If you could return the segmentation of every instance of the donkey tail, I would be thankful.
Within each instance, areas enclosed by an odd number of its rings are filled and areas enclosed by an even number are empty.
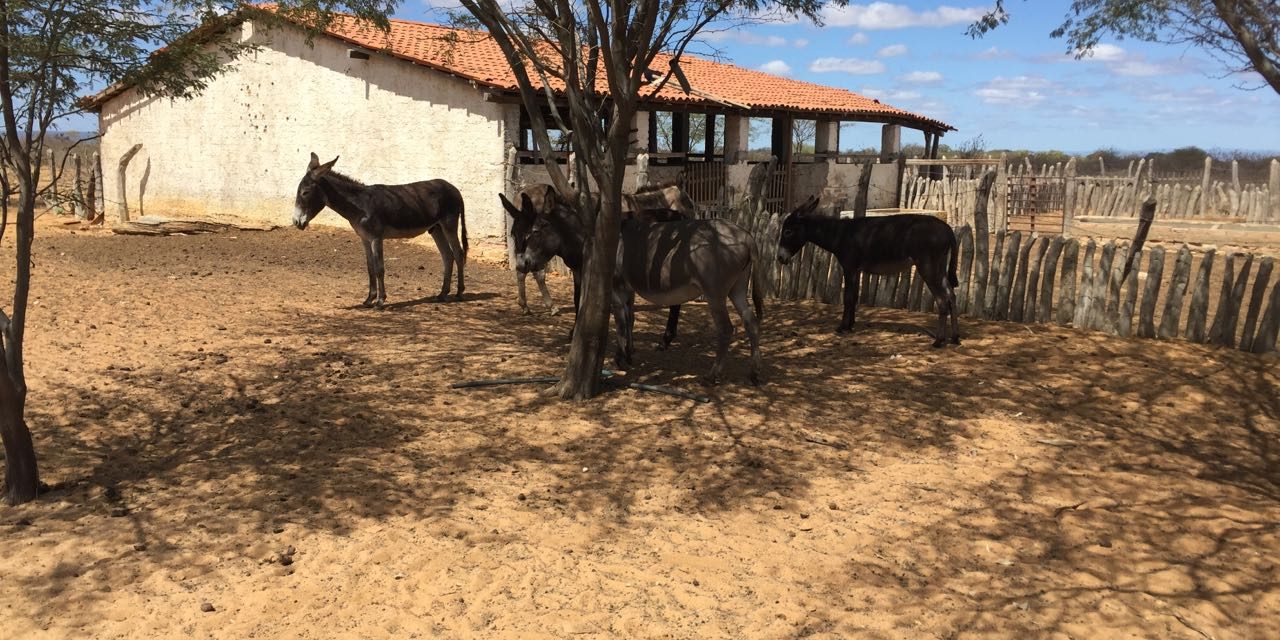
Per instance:
[[[762,324],[764,317],[764,309],[763,304],[764,288],[763,275],[757,264],[755,247],[752,245],[751,260],[749,266],[750,271],[752,298],[757,322]]]
[[[461,226],[462,243],[464,254],[469,252],[469,246],[465,218],[465,202],[460,200],[459,207],[459,218]]]
[[[958,250],[958,241],[953,231],[950,235],[950,254],[949,267],[947,275],[949,284],[953,289],[959,285],[957,274]]]

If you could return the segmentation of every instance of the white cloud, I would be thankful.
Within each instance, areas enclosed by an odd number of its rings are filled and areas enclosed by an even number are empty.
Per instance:
[[[771,74],[783,76],[790,75],[792,68],[785,62],[781,60],[773,60],[762,65],[761,64],[760,70]]]
[[[1016,57],[1012,52],[1002,50],[995,46],[993,46],[971,57],[981,60],[1004,59],[1008,59]]]
[[[981,99],[985,104],[998,105],[1033,106],[1047,99],[1046,92],[1051,89],[1052,85],[1047,79],[1037,76],[1018,76],[1010,78],[997,77],[989,81],[983,86],[974,91],[974,95]]]
[[[804,48],[810,44],[810,40],[803,38],[799,38],[793,41],[793,45],[797,48]]]
[[[892,57],[905,55],[908,51],[908,47],[903,44],[894,44],[881,48],[877,53],[877,57]]]
[[[943,79],[943,75],[935,71],[914,71],[901,76],[900,81],[911,84],[927,84],[939,82]]]
[[[771,47],[779,47],[787,45],[787,39],[780,36],[768,36],[753,34],[745,31],[737,33],[736,38],[738,41],[744,44]]]
[[[916,27],[941,27],[972,23],[987,12],[983,7],[957,8],[944,5],[932,10],[918,11],[907,6],[885,2],[873,2],[868,4],[851,4],[841,7],[827,5],[821,10],[820,15],[826,25],[840,27],[852,27],[871,30]]]
[[[842,72],[861,75],[867,75],[883,73],[886,69],[883,63],[877,61],[846,58],[825,57],[816,59],[811,63],[809,70],[813,72]]]
[[[863,95],[877,99],[893,101],[912,101],[920,99],[923,95],[919,92],[906,90],[886,90],[864,87],[858,92]]]
[[[1087,60],[1105,62],[1113,62],[1123,60],[1127,55],[1124,49],[1116,45],[1106,43],[1102,43],[1094,46],[1090,51],[1084,53],[1082,60]]]
[[[868,36],[864,33],[860,32],[856,32],[850,37],[847,42],[853,45],[861,45],[866,44],[869,40]]]

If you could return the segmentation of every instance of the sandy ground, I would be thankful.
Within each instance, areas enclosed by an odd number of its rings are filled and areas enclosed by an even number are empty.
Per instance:
[[[72,230],[42,218],[28,342],[29,415],[50,492],[29,506],[0,508],[0,638],[1252,638],[1280,638],[1280,379],[1276,359],[1178,343],[1126,340],[1050,327],[963,321],[966,343],[958,349],[930,350],[926,315],[874,309],[862,313],[854,337],[835,337],[838,308],[814,303],[769,304],[764,336],[768,386],[746,386],[745,343],[736,342],[725,386],[704,390],[695,380],[710,366],[712,334],[704,306],[689,305],[673,351],[652,350],[665,314],[653,308],[639,312],[639,366],[629,378],[708,392],[710,404],[622,389],[579,405],[547,400],[535,385],[451,391],[455,380],[558,374],[572,316],[518,315],[510,273],[473,262],[465,302],[438,304],[423,299],[439,287],[439,256],[421,244],[388,243],[388,311],[355,309],[365,292],[363,260],[354,234],[327,228],[148,239]],[[568,304],[567,279],[550,279],[559,303]],[[12,263],[11,237],[0,259]]]

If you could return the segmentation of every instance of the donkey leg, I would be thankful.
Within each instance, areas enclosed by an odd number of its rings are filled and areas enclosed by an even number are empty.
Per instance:
[[[730,293],[730,299],[742,320],[749,339],[751,350],[751,364],[750,381],[752,385],[761,385],[762,359],[759,344],[760,335],[759,328],[759,320],[755,315],[752,307],[748,300],[748,282],[752,273],[748,270],[734,286]]]
[[[632,364],[633,347],[632,334],[634,319],[634,294],[620,293],[616,289],[612,296],[612,310],[617,328],[616,337],[615,367],[623,371]]]
[[[525,279],[527,274],[516,270],[515,275],[517,287],[517,304],[522,310],[524,315],[530,315],[531,312],[527,304]]]
[[[456,218],[451,221],[441,225],[441,227],[447,226],[443,234],[451,251],[453,259],[456,264],[458,272],[457,278],[457,290],[455,296],[455,300],[462,300],[462,296],[465,289],[464,276],[466,257],[466,250],[462,247],[457,229],[457,220]]]
[[[711,369],[706,379],[706,383],[710,385],[717,385],[720,381],[732,334],[733,328],[728,312],[725,299],[717,296],[706,295],[708,308],[717,330],[717,354]]]
[[[936,265],[931,263],[919,264],[918,262],[917,267],[920,271],[925,282],[933,295],[938,312],[937,332],[932,347],[939,348],[944,346],[947,340],[947,315],[952,306],[950,300],[954,298],[948,296],[948,289],[945,283],[945,272],[940,264]]]
[[[658,350],[664,350],[668,348],[675,338],[677,334],[677,328],[680,311],[680,305],[674,305],[669,308],[669,314],[666,327],[662,336],[661,343],[657,346]]]
[[[385,272],[385,266],[383,248],[383,240],[380,238],[375,238],[370,243],[372,250],[373,260],[376,279],[376,286],[377,292],[374,307],[379,309],[383,308],[386,299],[384,278]]]
[[[842,320],[835,333],[843,333],[851,331],[854,321],[859,291],[860,274],[859,270],[844,269],[843,312]]]
[[[545,282],[545,269],[533,272],[533,276],[540,290],[544,304],[547,308],[550,316],[558,314],[558,309],[553,302],[548,288]]]
[[[444,301],[450,292],[454,261],[451,249],[446,239],[446,235],[441,225],[437,225],[431,228],[430,233],[441,255],[443,274],[443,282],[441,291],[436,298],[437,301]]]
[[[366,265],[368,276],[368,294],[362,305],[367,308],[372,306],[377,296],[376,281],[376,269],[371,241],[362,238],[362,244],[364,249],[366,260]]]

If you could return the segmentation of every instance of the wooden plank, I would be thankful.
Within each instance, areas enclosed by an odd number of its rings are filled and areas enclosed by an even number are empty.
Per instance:
[[[913,268],[912,272],[909,298],[907,308],[908,310],[917,311],[921,309],[921,299],[924,287],[922,279],[917,269]]]
[[[975,197],[975,206],[973,215],[974,227],[974,273],[969,306],[970,314],[976,317],[982,317],[985,307],[985,298],[990,269],[990,255],[989,251],[990,233],[987,208],[990,194],[997,177],[997,171],[987,171],[983,176],[979,183]]]
[[[1192,290],[1192,294],[1184,337],[1192,342],[1203,343],[1206,339],[1207,314],[1209,303],[1210,279],[1216,252],[1215,248],[1208,248],[1203,255]]]
[[[1022,322],[1024,311],[1026,289],[1031,251],[1039,239],[1035,234],[1029,234],[1026,243],[1020,249],[1010,296],[1010,307],[1008,311],[1008,318],[1015,322]]]
[[[959,283],[956,289],[956,301],[957,305],[956,314],[961,315],[968,314],[970,307],[970,294],[974,276],[972,271],[974,260],[974,241],[972,229],[969,225],[964,225],[957,234],[959,257],[958,270],[957,274]]]
[[[1040,289],[1040,279],[1041,265],[1049,244],[1049,236],[1041,236],[1036,242],[1028,264],[1029,268],[1025,290],[1025,302],[1023,307],[1022,322],[1036,322],[1038,308],[1036,303]]]
[[[1061,274],[1059,281],[1059,288],[1061,292],[1059,296],[1057,319],[1057,323],[1061,325],[1070,325],[1073,321],[1076,304],[1077,276],[1077,264],[1079,256],[1079,241],[1075,238],[1069,238],[1064,245]]]
[[[1086,324],[1086,328],[1093,330],[1100,330],[1104,328],[1104,320],[1111,275],[1116,249],[1115,240],[1110,240],[1103,246],[1098,267],[1094,273],[1092,302]]]
[[[1002,230],[995,233],[995,247],[990,257],[991,263],[989,269],[986,285],[981,307],[982,311],[981,318],[994,318],[995,300],[1001,263],[1004,251],[1004,246],[1007,234]]]
[[[1252,351],[1257,321],[1262,314],[1265,292],[1271,276],[1275,261],[1273,257],[1264,257],[1260,262],[1258,271],[1253,288],[1243,330],[1241,336],[1241,340],[1238,348],[1245,351]]]
[[[1278,279],[1271,292],[1270,299],[1259,325],[1251,347],[1252,353],[1265,353],[1275,350],[1280,329],[1280,279]]]
[[[1223,281],[1213,322],[1209,335],[1209,343],[1229,347],[1235,346],[1235,337],[1240,306],[1244,296],[1245,286],[1252,265],[1253,255],[1232,253],[1227,255],[1224,266]],[[1243,263],[1238,272],[1234,268],[1236,255],[1243,255]]]
[[[1117,246],[1112,265],[1106,274],[1107,280],[1105,284],[1102,324],[1102,329],[1106,332],[1119,336],[1120,311],[1123,283],[1123,279],[1127,277],[1126,270],[1130,247],[1122,246]]]
[[[1043,276],[1042,281],[1039,285],[1041,289],[1039,296],[1039,307],[1036,320],[1042,323],[1048,323],[1053,321],[1054,297],[1054,283],[1058,273],[1058,261],[1061,255],[1065,242],[1064,236],[1056,235],[1051,240],[1042,266]]]
[[[1009,304],[1012,291],[1012,283],[1017,270],[1017,260],[1021,243],[1022,234],[1015,230],[1007,237],[1004,252],[1001,261],[1001,268],[999,280],[997,284],[995,304],[993,319],[1000,320],[1008,319]]]
[[[1157,335],[1162,339],[1171,339],[1177,337],[1181,318],[1183,298],[1187,289],[1192,256],[1188,246],[1184,244],[1179,251],[1175,264],[1164,311]]]
[[[908,268],[898,274],[898,283],[895,288],[895,293],[893,307],[900,309],[908,309],[909,295],[912,268]]]
[[[1080,328],[1087,328],[1088,313],[1092,310],[1092,303],[1094,276],[1093,259],[1096,247],[1095,241],[1091,238],[1087,242],[1081,265],[1081,277],[1078,289],[1074,316],[1071,325]]]
[[[1139,289],[1138,268],[1141,263],[1142,253],[1140,249],[1132,257],[1132,261],[1127,260],[1131,256],[1125,256],[1130,267],[1125,277],[1123,302],[1121,303],[1116,321],[1116,333],[1122,337],[1129,337],[1132,333],[1132,327],[1135,307],[1137,302]]]
[[[1165,251],[1162,246],[1151,247],[1147,271],[1147,277],[1143,293],[1139,316],[1138,336],[1144,338],[1156,338],[1156,331],[1154,321],[1157,302],[1164,271],[1164,263]]]

